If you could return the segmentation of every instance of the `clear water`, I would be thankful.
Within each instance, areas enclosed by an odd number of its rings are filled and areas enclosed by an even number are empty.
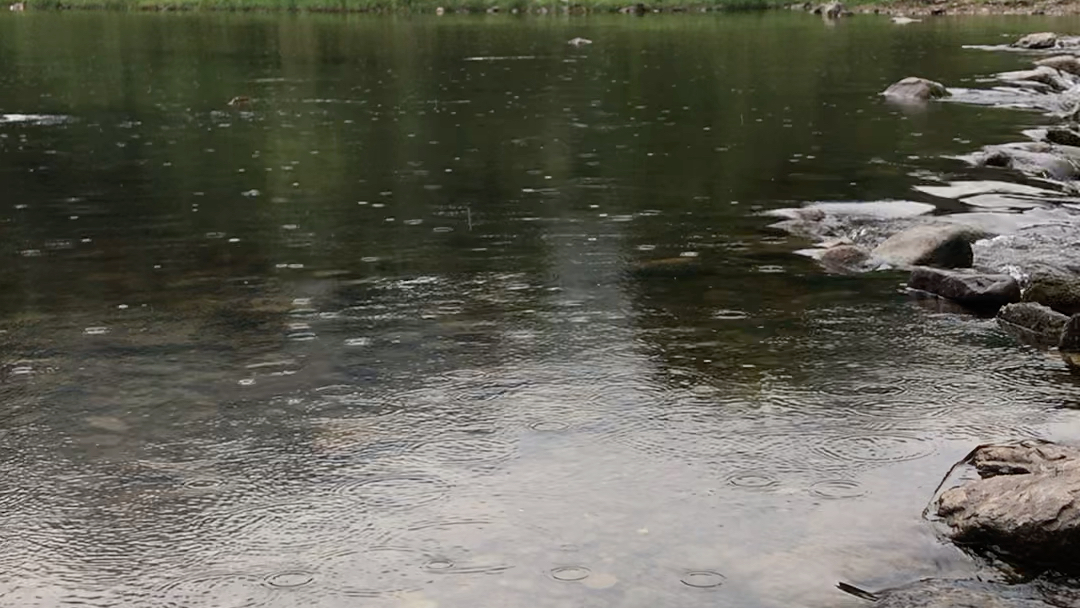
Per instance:
[[[276,607],[855,606],[832,586],[840,579],[871,587],[973,573],[977,565],[935,535],[919,514],[946,468],[982,440],[1024,436],[1076,439],[1076,381],[1050,356],[1015,345],[989,321],[936,312],[898,294],[899,275],[831,277],[790,252],[804,244],[768,229],[760,211],[816,200],[928,199],[912,189],[927,174],[963,179],[969,170],[940,157],[1015,138],[1037,115],[949,104],[914,112],[884,105],[875,93],[910,73],[962,85],[1025,60],[959,48],[1065,26],[1049,20],[938,20],[902,28],[866,17],[829,26],[804,14],[566,19],[4,13],[0,20],[0,396],[0,602],[3,606]],[[565,43],[577,35],[596,41],[578,49]]]

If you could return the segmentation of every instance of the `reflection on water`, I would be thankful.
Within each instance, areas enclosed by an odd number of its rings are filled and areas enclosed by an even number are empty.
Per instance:
[[[812,201],[914,196],[920,175],[975,180],[942,156],[1013,136],[1019,115],[950,105],[911,115],[881,104],[874,93],[910,71],[953,83],[1014,66],[1018,58],[963,51],[960,42],[988,42],[1053,23],[937,21],[899,30],[868,18],[828,28],[802,15],[556,20],[23,14],[0,17],[1,183],[10,197],[0,208],[0,487],[0,604],[7,606],[612,606],[852,606],[832,585],[840,578],[873,588],[926,576],[971,574],[976,565],[936,539],[917,516],[946,467],[981,440],[1067,432],[1075,388],[1057,363],[1014,345],[986,321],[936,313],[896,295],[900,276],[829,277],[790,252],[801,244],[766,230],[761,211]],[[580,34],[596,42],[580,49],[565,44]]]

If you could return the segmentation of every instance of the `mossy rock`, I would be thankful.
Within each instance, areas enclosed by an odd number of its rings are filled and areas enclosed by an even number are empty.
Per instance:
[[[1033,277],[1029,286],[1024,290],[1023,301],[1039,303],[1065,315],[1071,315],[1080,313],[1080,278],[1046,274]]]

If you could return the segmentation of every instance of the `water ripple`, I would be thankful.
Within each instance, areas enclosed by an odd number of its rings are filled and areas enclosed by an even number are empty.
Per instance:
[[[270,604],[274,594],[273,589],[265,584],[262,577],[240,573],[215,573],[211,572],[182,578],[168,583],[157,589],[153,596],[158,605],[174,608],[190,608],[194,606],[206,606],[238,608],[256,608]]]
[[[926,438],[902,434],[868,433],[861,435],[854,435],[822,440],[815,448],[816,452],[830,459],[860,463],[877,463],[900,462],[918,459],[932,455],[936,451],[933,443]]]
[[[400,510],[416,508],[446,499],[452,485],[440,478],[421,474],[397,474],[342,481],[334,486],[332,491],[337,495],[355,499],[374,512],[381,512],[389,510]]]

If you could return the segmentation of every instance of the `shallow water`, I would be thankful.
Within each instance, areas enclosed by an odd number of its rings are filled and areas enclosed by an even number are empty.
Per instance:
[[[831,277],[791,252],[806,244],[769,230],[762,211],[815,201],[920,200],[955,212],[964,208],[913,187],[1009,177],[940,158],[1014,138],[1039,115],[945,103],[922,111],[885,105],[875,93],[911,73],[966,87],[1025,58],[961,49],[962,44],[996,44],[1021,32],[1064,29],[1053,20],[937,20],[901,28],[869,16],[830,26],[804,14],[582,19],[6,14],[0,15],[0,237],[0,602],[5,606],[392,606],[858,606],[832,587],[838,579],[873,588],[933,576],[970,576],[977,564],[939,539],[918,516],[947,467],[981,441],[1032,435],[1064,440],[1078,438],[1076,381],[1049,355],[1015,345],[989,321],[937,312],[898,293],[903,276]],[[565,45],[575,35],[595,40],[589,47]]]

